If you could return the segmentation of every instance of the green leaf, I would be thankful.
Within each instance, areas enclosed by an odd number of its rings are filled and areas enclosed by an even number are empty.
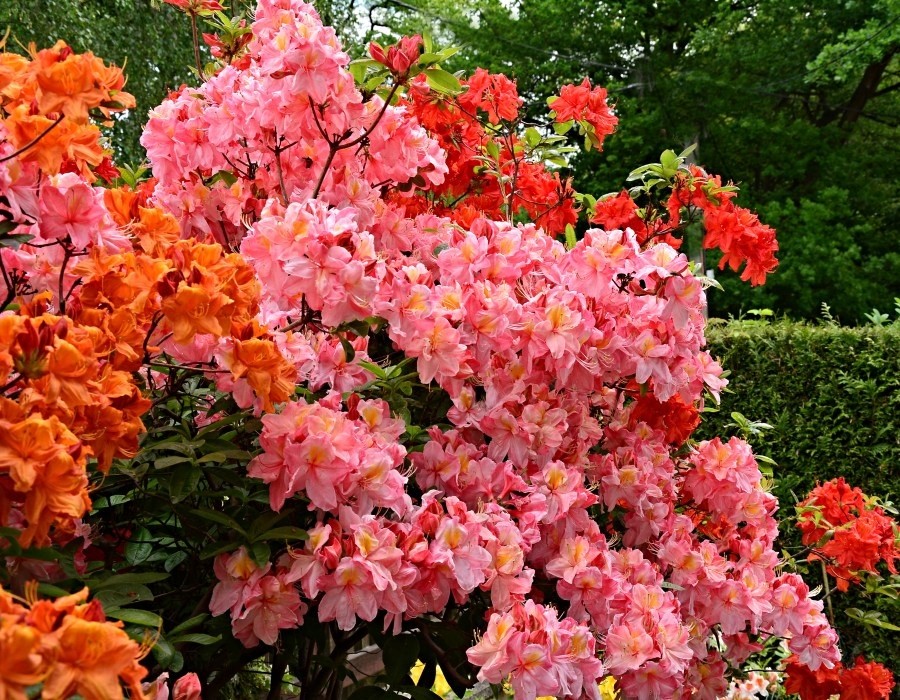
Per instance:
[[[417,637],[411,634],[401,634],[386,639],[382,647],[382,653],[386,679],[392,685],[396,685],[407,675],[418,658],[419,650],[419,641]]]
[[[214,636],[201,633],[190,633],[175,637],[170,635],[169,639],[173,644],[190,643],[201,645],[210,645],[221,641],[221,635]]]
[[[55,598],[59,597],[68,596],[71,592],[48,583],[38,583],[38,591],[41,595]]]
[[[171,635],[181,634],[201,624],[209,618],[209,614],[205,613],[200,614],[192,617],[173,628],[169,633]]]
[[[197,464],[192,463],[181,465],[175,469],[169,480],[169,494],[173,503],[178,503],[196,491],[202,476],[202,471]]]
[[[859,621],[865,625],[877,627],[888,630],[895,631],[900,631],[900,626],[894,624],[884,619],[884,615],[876,611],[863,611],[856,608],[848,608],[845,611],[848,616]]]
[[[199,509],[191,509],[189,512],[193,515],[227,527],[234,531],[246,536],[245,530],[239,525],[237,521],[223,513],[205,508]]]
[[[162,636],[159,636],[153,648],[153,653],[161,667],[176,672],[180,671],[183,665],[183,657],[180,653],[176,651],[172,644]]]
[[[114,608],[105,611],[107,616],[116,619],[132,624],[150,628],[160,629],[163,623],[162,618],[156,614],[146,610],[131,608]]]
[[[347,363],[352,363],[355,358],[356,350],[347,338],[342,335],[338,336],[340,343],[345,354]]]
[[[263,541],[256,541],[249,548],[250,555],[259,566],[263,566],[270,562],[271,556],[271,547]]]
[[[417,683],[418,688],[429,689],[435,684],[437,664],[434,659],[429,659],[424,661],[424,667]]]
[[[0,248],[4,247],[17,248],[31,240],[34,236],[27,234],[16,234],[14,235],[3,235],[0,238]],[[5,227],[10,226],[13,222],[0,222],[0,227]],[[16,227],[14,224],[9,230]],[[1,234],[6,232],[0,231]]]
[[[167,456],[169,457],[164,457],[154,460],[154,467],[157,469],[164,469],[179,464],[192,461],[192,456]]]
[[[134,604],[140,602],[152,601],[154,598],[152,591],[146,586],[141,584],[129,584],[129,585],[106,589],[95,592],[94,598],[100,601],[106,609],[112,609]]]
[[[164,569],[168,572],[170,572],[176,568],[189,557],[185,551],[178,551],[166,556],[167,557],[164,562]]]
[[[94,591],[125,586],[129,586],[133,584],[148,584],[158,582],[169,578],[169,574],[165,573],[149,573],[130,573],[114,575],[107,578],[99,582],[89,581],[90,588]]]
[[[295,526],[283,526],[268,530],[255,538],[255,541],[272,540],[290,540],[294,541],[307,539],[308,535],[307,531]]]
[[[433,91],[449,94],[456,94],[462,91],[461,83],[457,77],[442,69],[433,67],[423,71],[429,85]]]
[[[669,179],[675,175],[681,162],[673,150],[666,150],[661,155],[661,159],[660,163],[663,170],[662,174],[664,178]]]
[[[212,186],[219,181],[224,182],[229,188],[237,182],[237,178],[231,171],[223,170],[214,174],[208,181],[208,186]]]
[[[127,562],[134,566],[138,565],[146,561],[153,552],[153,546],[152,535],[147,529],[142,527],[135,532],[132,539],[125,546],[124,553]]]

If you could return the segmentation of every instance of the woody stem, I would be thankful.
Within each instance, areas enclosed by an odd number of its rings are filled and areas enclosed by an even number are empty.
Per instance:
[[[35,145],[44,137],[48,134],[57,126],[61,123],[64,118],[64,114],[61,114],[53,123],[37,136],[28,143],[11,154],[0,159],[0,163],[2,163],[12,159],[20,155]]]
[[[828,611],[828,617],[832,626],[834,626],[834,615],[833,606],[831,598],[831,592],[828,581],[828,577],[826,565],[824,559],[820,559],[826,600]]]
[[[196,13],[190,12],[190,16],[192,31],[193,52],[194,52],[195,65],[201,82],[203,78],[203,69],[201,59],[199,44],[199,37],[197,19]]]
[[[333,141],[329,141],[329,153],[324,164],[313,191],[311,198],[315,199],[318,195],[320,191],[326,175],[329,170],[338,151],[347,149],[359,144],[369,137],[383,117],[401,83],[397,82],[392,85],[388,94],[385,99],[381,109],[372,124],[359,136],[349,141],[343,142],[341,140]],[[313,107],[313,115],[315,116],[315,110]],[[320,126],[320,131],[324,132]]]

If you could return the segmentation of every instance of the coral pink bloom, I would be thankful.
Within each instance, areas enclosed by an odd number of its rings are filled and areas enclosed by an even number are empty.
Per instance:
[[[248,591],[252,591],[261,577],[268,572],[270,565],[260,568],[249,555],[246,548],[242,547],[233,553],[219,555],[214,562],[214,571],[220,582],[214,588],[210,604],[210,610],[213,615],[220,615],[229,609],[234,617],[244,604]]]
[[[803,634],[793,636],[788,643],[790,651],[797,655],[799,662],[814,671],[821,667],[832,668],[835,664],[840,662],[840,652],[837,646],[837,635],[824,619],[822,623],[808,626],[804,629]]]
[[[258,594],[247,602],[245,611],[231,623],[236,638],[248,647],[254,646],[260,641],[268,645],[275,644],[280,629],[292,629],[297,627],[302,621],[306,607],[300,600],[298,591],[290,584],[285,583],[281,578],[270,575],[262,578],[258,585]]]
[[[477,644],[467,651],[467,658],[473,664],[480,667],[478,678],[493,683],[501,682],[504,676],[503,669],[509,659],[508,644],[516,630],[515,618],[511,612],[502,614],[494,613],[490,618],[487,629]]]
[[[285,461],[289,468],[297,472],[297,488],[304,489],[313,506],[327,510],[335,510],[338,502],[336,489],[342,478],[351,470],[344,460],[336,458],[334,447],[328,435],[315,436],[311,435],[300,443],[289,444],[285,449]]]
[[[83,249],[91,243],[97,242],[101,231],[113,231],[114,244],[108,247],[115,251],[131,246],[126,238],[116,231],[103,204],[102,195],[75,173],[64,173],[47,179],[40,189],[39,209],[40,215],[39,221],[41,237],[47,240],[54,240],[68,238],[76,249]]]
[[[648,660],[658,655],[653,640],[643,628],[621,624],[611,628],[605,640],[605,652],[604,662],[612,674],[618,675],[628,671],[637,669]]]
[[[202,689],[200,680],[196,673],[191,672],[181,677],[175,683],[173,689],[173,700],[201,700],[201,693]]]
[[[321,586],[326,591],[319,605],[319,619],[323,622],[335,619],[340,630],[349,631],[355,626],[357,617],[366,621],[372,621],[378,613],[376,590],[371,580],[371,576],[365,564],[345,557],[338,565],[333,575],[326,577]]]
[[[530,644],[516,654],[516,663],[511,675],[510,680],[516,697],[530,698],[539,696],[556,695],[559,688],[559,683],[552,670],[553,665],[545,647],[536,644]]]
[[[418,370],[421,381],[427,384],[438,375],[444,378],[452,378],[460,372],[460,364],[465,356],[466,348],[460,341],[460,334],[458,330],[452,327],[446,318],[438,317],[432,327],[422,330],[405,349],[409,356],[418,357]]]

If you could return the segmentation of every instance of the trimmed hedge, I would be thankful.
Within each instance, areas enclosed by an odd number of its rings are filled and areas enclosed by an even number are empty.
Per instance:
[[[775,427],[753,441],[758,451],[776,459],[777,495],[790,497],[790,488],[800,497],[818,482],[842,475],[866,492],[886,497],[900,492],[900,325],[877,327],[842,327],[835,325],[812,325],[782,321],[774,323],[747,321],[710,325],[707,335],[711,352],[730,373],[729,393],[724,394],[720,412],[704,415],[704,434],[714,435],[724,432],[732,411],[738,411],[751,420],[768,422]]]
[[[718,412],[705,414],[698,436],[735,435],[731,411],[738,411],[750,420],[770,423],[774,428],[751,438],[755,451],[776,460],[774,491],[782,504],[781,518],[793,516],[792,504],[818,483],[840,476],[870,495],[900,502],[900,323],[882,327],[843,327],[832,324],[813,325],[786,321],[735,321],[728,323],[712,321],[707,333],[710,351],[730,373],[730,383]],[[900,644],[900,633],[864,626],[846,617],[845,608],[880,611],[895,624],[900,624],[900,605],[854,593],[832,595],[846,660],[862,652],[887,664],[897,674],[900,670],[896,657]],[[787,543],[799,543],[795,530],[782,526]],[[810,570],[811,585],[821,577]]]

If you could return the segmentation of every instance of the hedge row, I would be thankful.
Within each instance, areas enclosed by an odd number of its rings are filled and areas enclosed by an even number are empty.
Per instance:
[[[791,322],[742,321],[726,323],[711,322],[707,335],[712,355],[719,358],[729,374],[729,391],[723,395],[720,411],[707,414],[699,434],[705,437],[736,434],[731,412],[736,410],[752,421],[768,422],[774,428],[750,439],[756,451],[774,459],[775,491],[782,505],[782,518],[792,514],[792,504],[819,482],[840,476],[869,494],[900,503],[900,323],[882,327],[843,327],[831,324],[814,325]],[[833,595],[845,656],[865,652],[887,663],[897,673],[900,667],[895,657],[900,647],[900,633],[866,627],[847,618],[845,608],[879,609],[896,624],[900,624],[900,604],[860,596],[858,593]],[[787,541],[796,540],[785,526]],[[811,581],[819,579],[811,571]]]

